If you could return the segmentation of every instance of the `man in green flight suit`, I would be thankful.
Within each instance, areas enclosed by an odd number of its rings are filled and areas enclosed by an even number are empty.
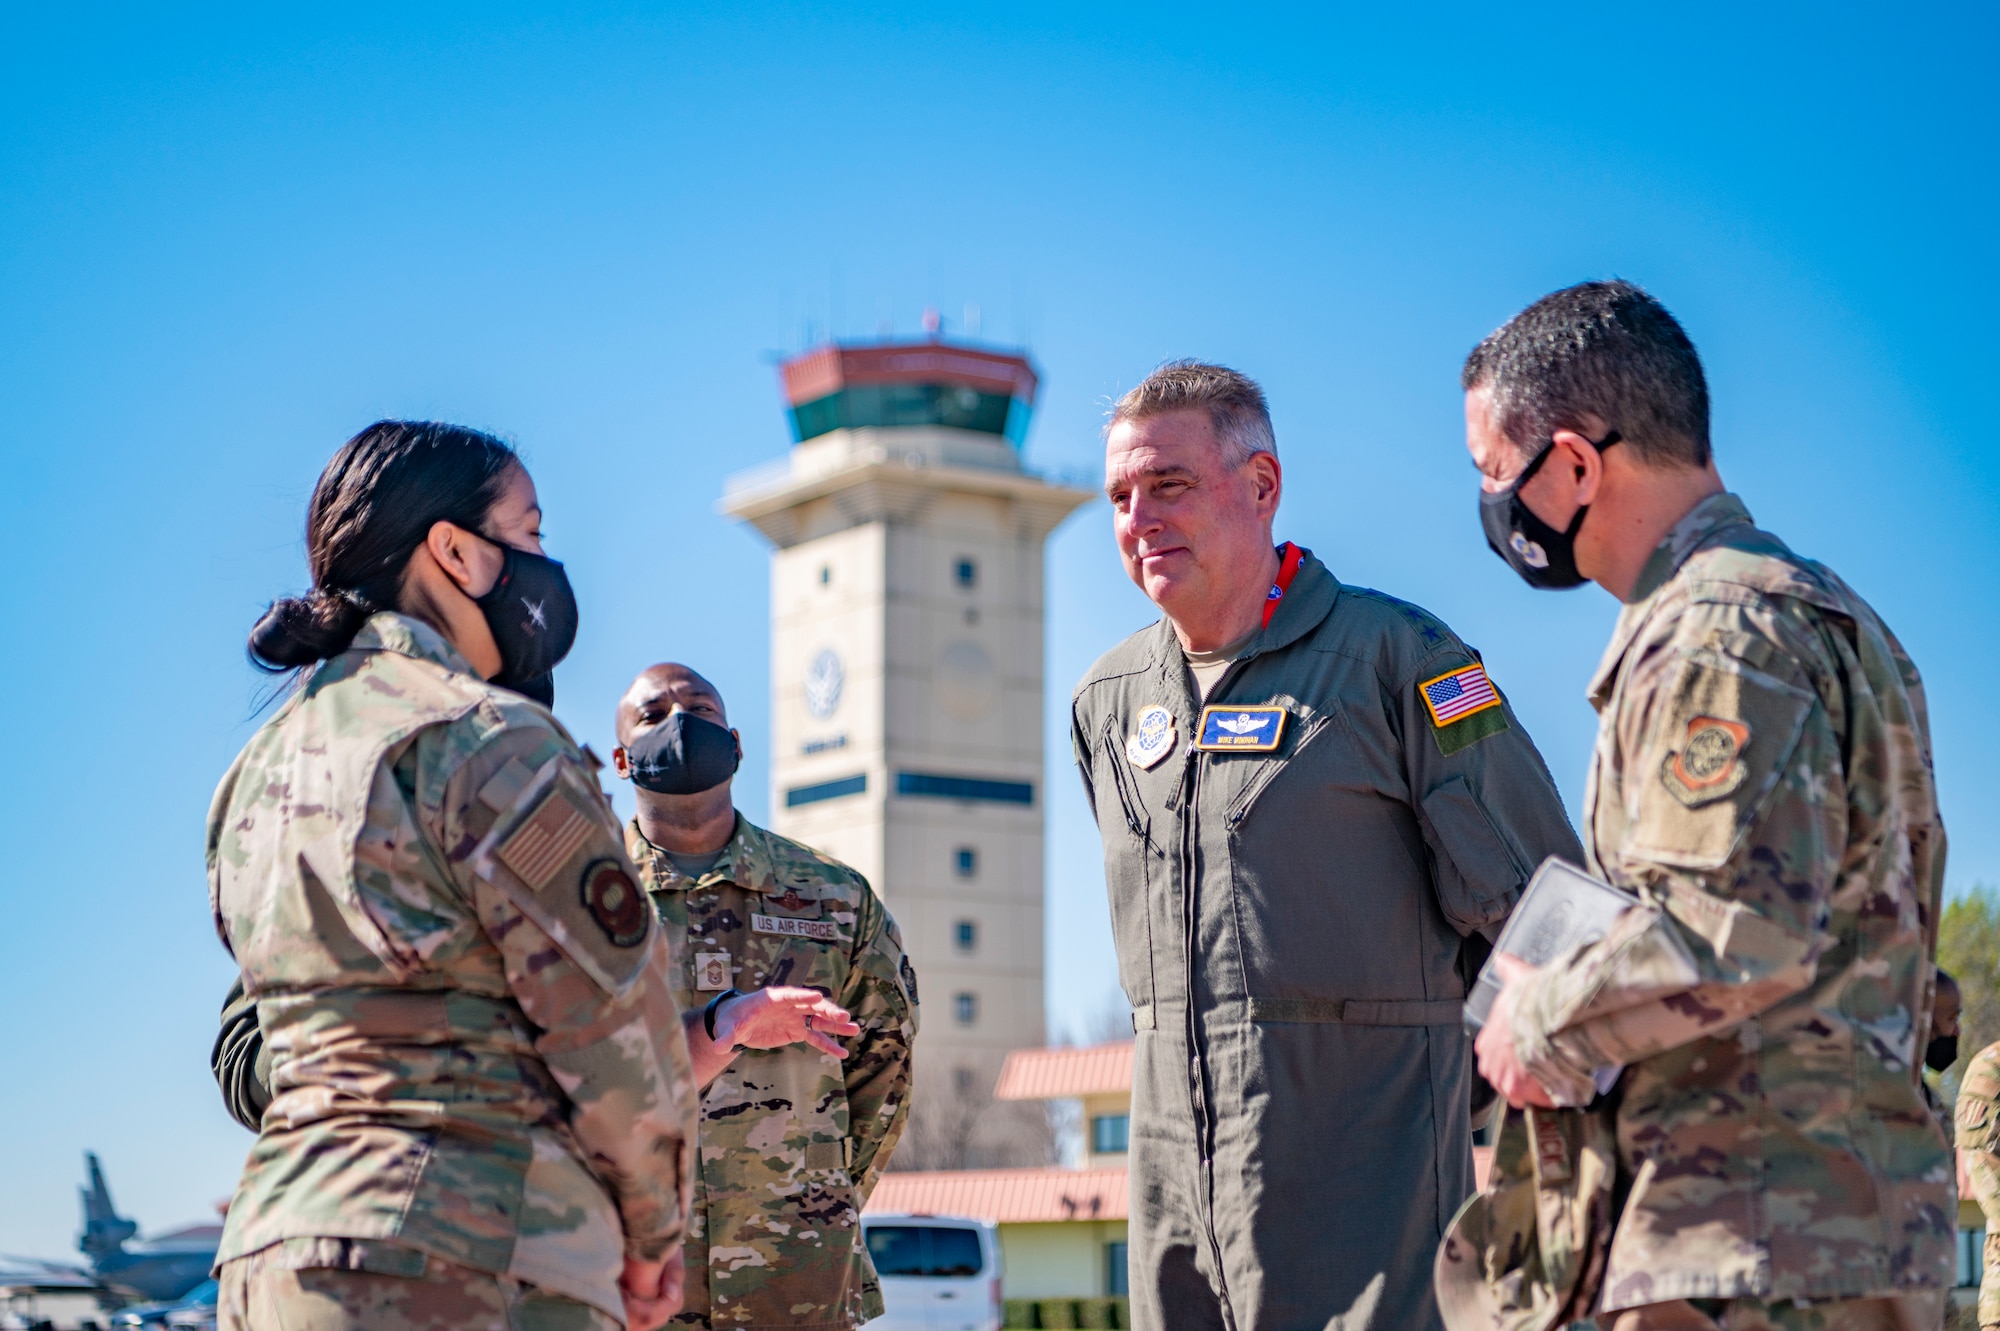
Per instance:
[[[663,922],[696,1081],[702,1087],[697,1159],[686,1248],[686,1299],[675,1325],[704,1328],[853,1327],[884,1313],[879,1283],[859,1233],[858,1216],[906,1124],[911,1083],[911,1047],[918,1021],[916,981],[893,919],[860,873],[752,824],[733,808],[732,779],[742,752],[717,689],[685,665],[660,664],[641,672],[618,705],[614,769],[634,783],[637,812],[627,829],[627,847]]]
[[[1120,977],[1137,1025],[1131,1153],[1130,1283],[1134,1326],[1144,1331],[1289,1331],[1298,1327],[1418,1331],[1437,1325],[1429,1265],[1447,1221],[1472,1190],[1471,1047],[1461,1022],[1468,974],[1544,856],[1581,854],[1546,766],[1477,655],[1429,612],[1339,579],[1306,550],[1272,542],[1282,478],[1263,390],[1226,367],[1178,361],[1155,372],[1118,403],[1107,435],[1106,492],[1125,569],[1164,617],[1116,646],[1085,674],[1073,697],[1073,746],[1101,836]]]

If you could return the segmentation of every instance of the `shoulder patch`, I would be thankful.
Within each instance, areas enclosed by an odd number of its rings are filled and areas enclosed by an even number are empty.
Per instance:
[[[1732,793],[1748,775],[1741,756],[1750,739],[1750,727],[1742,722],[1698,715],[1689,721],[1681,747],[1667,754],[1661,764],[1661,780],[1673,797],[1692,809]]]
[[[535,891],[544,888],[564,862],[577,852],[590,837],[593,824],[589,814],[578,808],[561,782],[556,784],[544,795],[535,809],[494,852],[499,861]]]
[[[645,895],[617,859],[603,858],[591,862],[583,872],[581,884],[583,902],[591,916],[615,946],[622,948],[635,947],[645,940],[652,915]]]
[[[1420,683],[1416,689],[1431,722],[1433,736],[1443,754],[1449,756],[1488,736],[1505,731],[1508,727],[1501,698],[1481,663],[1475,661]]]
[[[901,959],[899,970],[905,990],[912,1005],[919,1005],[917,980],[914,968],[906,952]]]

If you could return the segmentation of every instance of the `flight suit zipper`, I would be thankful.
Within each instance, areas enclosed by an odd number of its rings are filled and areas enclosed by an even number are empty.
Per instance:
[[[1205,1048],[1200,1036],[1195,975],[1200,919],[1199,871],[1200,805],[1202,754],[1194,745],[1199,733],[1199,712],[1205,701],[1196,688],[1195,734],[1190,736],[1181,786],[1182,801],[1179,855],[1183,896],[1185,1031],[1189,1055],[1189,1097],[1197,1138],[1201,1224],[1214,1266],[1218,1300],[1226,1326],[1233,1331],[1236,1325],[1215,1219],[1214,1145],[1216,1130],[1207,1089]],[[1233,661],[1207,696],[1218,697],[1241,671],[1250,657]]]

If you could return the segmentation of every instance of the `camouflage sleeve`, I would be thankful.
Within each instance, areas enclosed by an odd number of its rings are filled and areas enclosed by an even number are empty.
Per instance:
[[[1522,1062],[1560,1105],[1582,1105],[1594,1096],[1593,1075],[1727,1029],[1811,985],[1846,840],[1845,799],[1827,799],[1827,774],[1843,770],[1840,734],[1804,662],[1815,658],[1810,644],[1744,607],[1695,604],[1669,626],[1670,638],[1638,658],[1613,725],[1622,762],[1625,829],[1621,844],[1592,847],[1608,875],[1643,898],[1603,938],[1544,968],[1517,992],[1511,1026]]]
[[[852,1153],[849,1166],[857,1207],[864,1206],[907,1123],[912,1079],[912,1044],[919,1024],[915,972],[902,948],[899,930],[878,897],[863,880],[862,905],[856,936],[858,953],[849,969],[846,987],[838,1000],[862,1029],[842,1067],[848,1104]]]
[[[1551,854],[1579,863],[1583,852],[1552,778],[1533,741],[1473,655],[1453,639],[1450,646],[1429,656],[1412,676],[1395,689],[1382,722],[1401,734],[1408,781],[1423,832],[1434,859],[1435,889],[1443,914],[1463,936],[1476,932],[1495,939],[1535,868]],[[1479,697],[1483,691],[1492,701],[1468,711],[1454,711],[1450,701]],[[1396,752],[1392,734],[1379,737],[1383,751]],[[1448,697],[1444,706],[1436,706],[1432,696]]]
[[[474,903],[485,931],[501,952],[507,984],[537,1033],[534,1044],[569,1101],[568,1126],[620,1209],[628,1256],[655,1259],[685,1233],[695,1126],[695,1089],[671,984],[664,936],[624,849],[621,831],[572,746],[546,728],[521,726],[504,730],[460,765],[444,790],[440,815],[454,875]]]
[[[212,1049],[210,1066],[228,1112],[236,1121],[253,1132],[260,1131],[262,1116],[272,1097],[270,1092],[271,1058],[263,1040],[255,1000],[246,997],[240,976],[231,986],[223,1006],[218,1034]]]
[[[1968,1063],[1962,1079],[1954,1111],[1955,1141],[1959,1149],[1990,1154],[2000,1153],[2000,1042],[1981,1049]],[[2000,1208],[2000,1194],[1992,1199]]]

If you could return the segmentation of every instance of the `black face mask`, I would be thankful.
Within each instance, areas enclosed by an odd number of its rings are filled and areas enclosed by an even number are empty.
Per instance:
[[[625,748],[630,777],[636,785],[651,792],[672,795],[691,795],[710,790],[731,778],[740,765],[736,738],[728,729],[686,711],[676,711],[661,725],[634,738]]]
[[[561,562],[494,541],[504,551],[505,561],[499,579],[487,594],[476,599],[500,652],[501,670],[491,681],[552,707],[554,695],[552,671],[572,647],[578,629],[578,612],[574,595]]]
[[[1924,1062],[1927,1067],[1934,1071],[1942,1073],[1951,1067],[1956,1061],[1958,1054],[1958,1037],[1954,1035],[1933,1037],[1926,1046]]]
[[[1573,546],[1590,506],[1580,506],[1566,530],[1557,530],[1536,516],[1520,497],[1520,490],[1539,470],[1555,449],[1552,440],[1503,491],[1480,494],[1481,522],[1491,548],[1531,586],[1541,589],[1565,589],[1579,586],[1586,580],[1576,569]],[[1593,445],[1600,453],[1621,441],[1615,430]]]

